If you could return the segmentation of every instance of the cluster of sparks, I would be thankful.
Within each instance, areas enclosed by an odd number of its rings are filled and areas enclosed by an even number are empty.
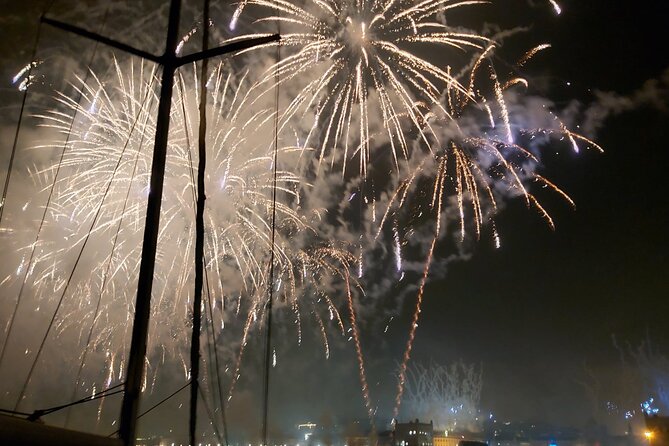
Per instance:
[[[491,61],[499,44],[486,36],[445,25],[449,11],[486,2],[475,0],[307,0],[297,3],[281,0],[242,0],[229,25],[233,30],[246,9],[261,10],[259,22],[279,23],[287,53],[248,87],[219,66],[208,81],[211,103],[208,140],[206,269],[213,287],[209,290],[221,329],[230,314],[241,315],[243,329],[228,398],[239,378],[243,352],[253,325],[262,319],[269,286],[294,313],[299,337],[303,310],[314,315],[329,355],[325,317],[346,332],[340,312],[347,308],[365,402],[370,419],[373,414],[355,308],[351,269],[363,277],[363,255],[319,238],[320,210],[303,208],[300,191],[310,186],[296,167],[305,153],[316,158],[318,167],[329,155],[331,169],[338,160],[345,177],[347,160],[358,157],[361,182],[369,181],[371,157],[389,150],[396,180],[385,185],[387,196],[377,220],[377,191],[359,198],[371,204],[376,244],[383,240],[384,229],[391,222],[395,272],[403,279],[402,249],[411,230],[401,225],[403,212],[419,211],[433,218],[434,228],[426,255],[407,343],[400,367],[394,417],[398,415],[422,303],[436,245],[454,220],[463,241],[471,227],[477,240],[485,227],[491,227],[495,246],[501,246],[494,220],[501,198],[520,196],[553,227],[553,219],[528,188],[531,182],[552,190],[573,204],[567,194],[536,171],[539,161],[534,140],[564,139],[578,152],[579,144],[600,149],[595,143],[569,130],[566,124],[546,108],[552,126],[529,129],[508,105],[509,90],[527,88],[527,80],[513,73],[504,80]],[[127,68],[115,62],[115,80],[109,83],[95,77],[80,89],[82,102],[62,95],[58,98],[65,110],[46,114],[46,124],[66,134],[68,140],[62,162],[40,174],[53,178],[54,198],[48,214],[50,223],[29,246],[15,277],[30,282],[41,295],[65,293],[68,264],[63,255],[93,243],[102,259],[92,265],[92,279],[67,292],[81,297],[80,309],[95,308],[93,320],[101,334],[92,338],[113,352],[114,344],[125,345],[134,291],[128,285],[137,274],[150,160],[149,150],[155,130],[155,72],[131,65]],[[152,320],[157,333],[153,342],[161,348],[186,338],[173,321],[176,313],[182,322],[189,318],[194,238],[194,115],[198,99],[181,76],[173,109],[163,214]],[[256,136],[271,128],[276,117],[280,133],[299,134],[300,145],[276,147],[281,166],[273,166],[272,145]],[[471,63],[466,76],[452,74],[452,67],[423,55],[448,49],[470,55]],[[278,86],[291,93],[289,103],[278,110],[257,105]],[[549,44],[530,49],[515,66],[518,70]],[[268,252],[275,252],[275,283],[268,283]],[[277,213],[277,238],[272,246],[269,235],[273,205]],[[60,318],[56,329],[66,330],[68,318]],[[332,291],[331,281],[339,281],[342,291]],[[549,0],[557,15],[562,12],[557,2]],[[112,361],[122,370],[124,359]],[[49,237],[58,233],[60,243]]]
[[[143,66],[123,66],[115,61],[113,78],[103,81],[95,75],[79,89],[80,102],[65,95],[57,96],[64,111],[54,110],[42,116],[46,126],[64,134],[68,141],[40,148],[63,151],[60,160],[36,175],[53,179],[43,192],[49,194],[48,208],[33,243],[25,246],[20,266],[3,283],[21,282],[18,305],[26,292],[58,299],[53,335],[59,335],[70,329],[78,330],[87,350],[107,350],[111,375],[122,375],[125,359],[113,360],[128,342],[134,296],[133,283],[137,280],[145,213],[157,101],[155,72]],[[271,133],[275,112],[270,108],[247,108],[253,90],[246,87],[245,74],[240,81],[219,65],[209,79],[211,129],[207,142],[211,169],[207,178],[207,196],[205,266],[208,274],[207,289],[215,314],[210,314],[222,331],[231,314],[245,313],[244,340],[254,323],[262,320],[268,287],[272,287],[277,300],[293,310],[298,330],[302,312],[312,313],[323,326],[322,316],[337,320],[344,331],[337,307],[323,286],[333,276],[344,277],[352,256],[332,242],[319,242],[314,226],[318,224],[321,210],[300,210],[300,190],[309,186],[290,170],[278,166],[274,175],[271,139],[262,138]],[[198,99],[188,81],[181,74],[176,90],[171,129],[151,320],[154,349],[173,350],[187,371],[187,361],[178,345],[187,345],[192,296],[194,234],[195,170],[193,159],[195,137],[194,120]],[[286,145],[277,149],[280,157],[287,162],[302,150]],[[74,273],[90,257],[90,276],[78,280]],[[270,216],[276,207],[276,234],[273,245],[269,230]],[[274,283],[269,283],[268,253],[274,251]],[[80,329],[82,318],[91,318],[90,331]],[[272,200],[274,186],[277,191],[277,201]],[[299,299],[307,293],[313,300]],[[238,363],[245,345],[242,341]],[[7,336],[13,335],[10,323]],[[86,366],[84,352],[81,367]]]
[[[528,207],[535,207],[551,228],[555,225],[548,212],[528,189],[527,183],[534,182],[557,193],[573,205],[568,195],[548,179],[535,172],[539,159],[531,149],[523,147],[517,139],[532,139],[539,135],[569,140],[574,151],[579,152],[579,142],[601,150],[595,143],[573,132],[553,113],[546,110],[555,120],[551,128],[524,128],[521,122],[513,122],[505,97],[506,90],[529,86],[526,79],[516,76],[502,81],[490,59],[499,44],[482,35],[453,29],[445,24],[444,17],[450,10],[482,3],[478,1],[427,0],[420,2],[397,0],[306,1],[298,5],[280,0],[245,0],[239,6],[230,25],[232,29],[244,9],[250,6],[270,9],[275,14],[262,16],[259,22],[275,22],[286,29],[279,44],[296,50],[269,69],[264,82],[271,83],[277,76],[282,84],[307,77],[308,81],[301,82],[281,118],[287,122],[294,118],[302,122],[311,119],[305,140],[316,138],[319,164],[330,150],[333,166],[338,152],[343,151],[342,174],[350,157],[358,156],[361,175],[367,174],[373,140],[380,139],[389,148],[400,176],[405,178],[392,196],[378,227],[377,240],[388,218],[394,222],[393,237],[396,267],[400,272],[402,263],[396,214],[405,208],[420,180],[431,176],[433,183],[429,211],[435,218],[434,238],[429,245],[404,355],[401,362],[393,418],[398,416],[409,361],[435,247],[454,197],[459,216],[461,240],[465,238],[468,216],[472,216],[475,235],[479,239],[483,225],[491,224],[495,246],[500,247],[500,239],[493,220],[500,197],[522,196]],[[424,45],[433,50],[447,48],[479,52],[466,79],[454,78],[449,66],[442,67],[418,55],[416,48]],[[517,63],[518,70],[538,53],[551,46],[544,43],[528,51]],[[424,150],[412,151],[407,134],[422,144]],[[363,392],[368,400],[364,370],[360,361]],[[549,2],[557,15],[563,12],[556,1]],[[417,168],[403,168],[419,159]],[[522,129],[514,133],[513,125]]]
[[[443,50],[447,48],[459,51],[467,49],[481,50],[491,42],[485,36],[455,30],[436,19],[451,10],[484,2],[476,0],[460,1],[431,0],[419,2],[408,0],[383,1],[375,0],[311,0],[300,4],[279,0],[246,0],[239,5],[235,18],[245,7],[254,6],[268,9],[276,14],[263,17],[260,22],[276,22],[282,26],[281,46],[298,49],[268,69],[265,83],[271,83],[278,74],[281,85],[309,77],[309,82],[302,82],[283,114],[282,119],[288,121],[293,118],[303,121],[307,115],[314,117],[305,137],[308,145],[313,139],[321,162],[329,151],[343,150],[345,159],[350,154],[359,156],[361,173],[367,169],[372,141],[385,135],[396,164],[409,156],[410,142],[407,135],[410,129],[415,130],[423,141],[428,143],[428,136],[434,132],[426,120],[433,108],[444,110],[440,98],[443,89],[455,89],[467,95],[466,89],[453,76],[448,68],[439,66],[411,49]],[[375,128],[380,116],[381,129]]]

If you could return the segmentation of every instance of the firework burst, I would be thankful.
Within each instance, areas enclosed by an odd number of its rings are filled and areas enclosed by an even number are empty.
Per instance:
[[[288,49],[286,57],[269,67],[254,84],[244,74],[235,77],[219,65],[209,79],[209,116],[205,266],[208,276],[207,292],[219,330],[235,317],[241,326],[238,354],[232,360],[228,400],[233,396],[249,335],[264,321],[268,289],[272,289],[278,302],[294,314],[298,343],[302,335],[302,315],[314,315],[328,357],[327,318],[342,331],[350,324],[366,408],[371,419],[373,412],[352,291],[357,285],[348,273],[354,263],[363,277],[364,235],[350,234],[360,249],[355,257],[335,242],[322,242],[318,229],[323,209],[310,209],[301,194],[320,173],[299,171],[312,151],[319,167],[329,156],[329,165],[340,163],[345,187],[359,181],[360,219],[362,229],[372,227],[377,241],[391,221],[395,273],[403,280],[402,247],[407,245],[413,228],[431,217],[434,223],[420,273],[417,301],[400,370],[395,410],[398,414],[424,293],[438,240],[456,221],[461,242],[470,231],[479,239],[486,224],[492,228],[494,244],[501,246],[494,219],[504,198],[520,197],[553,227],[553,220],[530,189],[531,182],[552,190],[574,204],[565,192],[537,172],[541,162],[536,148],[550,139],[566,140],[574,150],[597,145],[574,132],[547,107],[540,113],[550,125],[529,125],[516,91],[529,83],[515,74],[502,80],[491,60],[498,45],[482,35],[445,25],[449,11],[486,2],[475,0],[305,0],[295,3],[282,0],[243,0],[233,15],[231,29],[247,8],[261,11],[259,22],[278,24],[283,28],[281,46]],[[28,294],[59,297],[55,330],[60,337],[73,332],[83,350],[82,368],[89,348],[104,352],[104,388],[122,376],[134,299],[151,159],[149,152],[155,130],[156,74],[143,66],[114,63],[112,76],[96,77],[81,88],[82,102],[60,94],[61,110],[43,115],[48,126],[67,134],[68,141],[62,161],[38,172],[36,176],[54,192],[45,223],[33,243],[24,244],[21,264],[2,284],[23,281]],[[152,311],[152,350],[178,356],[187,375],[187,360],[181,356],[190,329],[195,200],[193,155],[196,137],[197,74],[181,74],[176,82]],[[437,49],[476,53],[466,76],[453,75],[448,63],[438,63],[424,56]],[[387,182],[368,172],[372,148],[387,149],[394,165]],[[279,166],[273,166],[272,139],[275,119],[279,124],[278,135],[292,133],[300,143],[278,147]],[[284,108],[261,106],[279,85],[290,99]],[[549,47],[546,43],[527,52],[514,67],[518,71],[535,55]],[[348,160],[359,157],[359,177],[344,176]],[[346,292],[330,296],[331,281],[345,283]],[[270,217],[276,205],[276,241],[270,239]],[[269,252],[274,252],[274,283],[269,283]],[[87,264],[93,274],[76,273],[78,264]],[[338,312],[347,307],[349,323]],[[371,205],[371,215],[361,208]]]
[[[408,339],[398,377],[398,389],[393,416],[398,417],[406,376],[406,370],[412,349],[422,305],[424,289],[433,259],[435,244],[450,221],[458,222],[461,243],[465,240],[467,228],[473,226],[474,237],[479,240],[483,225],[490,225],[495,246],[499,249],[501,241],[494,220],[502,200],[522,196],[528,208],[534,208],[553,230],[555,226],[553,219],[530,189],[532,183],[552,191],[574,206],[568,194],[539,173],[541,165],[539,155],[540,148],[552,141],[567,141],[570,148],[578,153],[581,145],[601,151],[601,147],[587,138],[571,131],[562,119],[541,100],[541,107],[524,105],[513,88],[528,88],[528,80],[511,74],[508,81],[501,81],[491,57],[496,47],[490,45],[475,59],[467,79],[468,95],[456,89],[447,90],[442,101],[448,112],[440,117],[438,109],[432,116],[433,125],[439,132],[432,146],[440,148],[419,158],[391,197],[376,235],[378,239],[387,220],[395,220],[403,207],[413,207],[412,215],[431,215],[435,221],[433,237],[426,258]],[[526,53],[515,67],[520,67],[550,45],[539,45]],[[540,122],[543,126],[535,127],[531,123]]]
[[[105,351],[105,382],[123,373],[138,272],[151,162],[150,149],[155,131],[156,73],[142,65],[115,63],[109,76],[91,75],[92,80],[82,84],[80,103],[65,94],[58,95],[59,108],[42,115],[46,126],[66,134],[67,142],[63,157],[35,174],[45,184],[40,199],[53,187],[47,212],[34,242],[23,246],[21,265],[3,283],[8,286],[22,280],[21,293],[37,297],[45,308],[55,308],[52,336],[63,338],[74,335],[83,351],[82,367],[86,367],[87,351]],[[236,77],[219,65],[208,80],[210,130],[207,141],[208,159],[205,263],[207,275],[207,291],[215,310],[216,325],[221,331],[227,322],[241,316],[244,327],[238,366],[249,330],[263,319],[268,287],[272,287],[278,303],[293,312],[299,336],[302,316],[313,315],[320,324],[326,352],[328,348],[324,320],[332,319],[343,334],[344,327],[328,286],[339,277],[344,281],[352,257],[338,243],[320,241],[316,228],[323,210],[303,208],[299,192],[310,186],[289,167],[297,161],[304,148],[279,146],[276,174],[276,203],[274,203],[273,129],[275,113],[273,107],[248,107],[253,94],[246,74]],[[184,346],[188,345],[192,300],[195,188],[195,152],[198,99],[190,85],[195,75],[185,72],[178,79],[173,107],[151,320],[150,348],[163,362],[166,355],[178,358],[187,374]],[[272,245],[270,227],[273,206],[276,210],[276,237]],[[274,283],[269,284],[269,253],[274,250]],[[34,150],[62,149],[62,144],[46,144]],[[7,336],[12,336],[11,322]]]
[[[447,48],[459,50],[481,49],[490,42],[486,37],[446,26],[444,17],[450,10],[484,2],[478,1],[427,0],[418,3],[411,0],[347,0],[340,2],[329,0],[312,0],[295,4],[281,0],[248,0],[240,4],[232,20],[233,25],[246,7],[253,5],[261,8],[274,10],[276,14],[261,18],[258,22],[277,22],[284,29],[280,45],[297,49],[268,70],[264,83],[271,85],[278,74],[280,84],[286,84],[297,78],[307,78],[283,113],[282,120],[311,118],[312,125],[308,130],[306,141],[317,140],[318,156],[321,163],[331,148],[344,150],[344,160],[359,154],[361,174],[366,172],[372,139],[385,134],[396,164],[409,156],[408,132],[412,127],[426,144],[433,132],[425,113],[435,107],[447,112],[441,105],[440,97],[444,89],[455,89],[468,96],[468,91],[450,74],[450,67],[438,64],[419,54]]]
[[[575,133],[548,108],[539,111],[547,124],[536,127],[526,124],[532,120],[522,114],[530,109],[515,102],[516,90],[528,86],[527,80],[515,74],[539,52],[551,46],[546,44],[531,49],[516,63],[515,72],[506,80],[501,80],[492,61],[499,43],[475,33],[449,27],[444,19],[450,10],[484,2],[439,0],[411,1],[394,0],[304,1],[295,4],[281,0],[245,0],[239,4],[231,23],[232,29],[246,7],[274,11],[256,22],[272,22],[283,28],[281,45],[295,50],[268,70],[260,85],[288,84],[298,78],[302,81],[281,116],[284,124],[295,120],[312,123],[305,127],[306,141],[316,140],[319,166],[330,153],[332,165],[340,159],[344,174],[348,158],[359,156],[361,183],[361,203],[370,201],[364,191],[372,144],[389,147],[400,180],[377,227],[376,240],[380,238],[387,221],[393,221],[393,242],[398,276],[403,278],[400,232],[409,232],[410,221],[398,230],[399,213],[406,212],[414,216],[432,215],[436,223],[422,272],[415,311],[409,331],[409,337],[401,365],[394,417],[398,414],[406,371],[418,323],[424,289],[429,276],[436,244],[451,218],[459,222],[460,240],[464,242],[471,220],[475,237],[479,239],[484,225],[491,225],[495,246],[502,244],[494,222],[500,200],[520,195],[529,207],[535,208],[552,229],[554,223],[549,213],[530,190],[530,182],[552,190],[573,205],[571,198],[555,184],[538,173],[540,160],[537,148],[550,139],[567,140],[577,153],[581,144],[600,149],[595,143]],[[453,76],[449,65],[441,66],[421,55],[435,48],[475,51],[466,76]],[[376,224],[376,192],[371,191],[372,218]],[[362,277],[363,244],[361,240],[358,267]],[[550,1],[557,14],[561,13],[558,3]],[[366,386],[362,379],[364,398],[369,401]]]

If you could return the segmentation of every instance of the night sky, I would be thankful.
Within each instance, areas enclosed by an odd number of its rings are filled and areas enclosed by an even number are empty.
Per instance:
[[[428,358],[445,337],[449,348],[471,361],[482,360],[485,370],[485,397],[504,413],[525,412],[526,416],[568,417],[577,406],[581,389],[575,382],[583,371],[584,362],[602,367],[618,365],[619,355],[610,336],[636,346],[648,335],[657,349],[666,353],[669,340],[666,319],[667,238],[664,232],[668,216],[664,180],[668,166],[666,113],[649,106],[609,119],[595,140],[607,151],[602,155],[591,152],[578,156],[565,152],[545,158],[546,172],[572,196],[578,209],[573,213],[564,203],[551,205],[558,228],[553,233],[518,200],[498,220],[503,249],[497,250],[482,242],[470,261],[453,265],[445,279],[431,285],[425,314],[445,314],[446,321],[426,316],[417,349]],[[649,79],[660,78],[669,65],[667,54],[658,48],[667,40],[666,18],[653,6],[638,6],[630,2],[563,2],[565,12],[558,20],[551,17],[532,28],[554,46],[545,60],[552,98],[574,98],[586,103],[592,98],[589,91],[599,90],[630,94]]]
[[[555,102],[557,109],[578,101],[583,112],[597,102],[597,90],[631,98],[649,81],[658,80],[656,101],[638,101],[620,113],[612,113],[593,137],[606,153],[589,150],[576,154],[566,149],[544,151],[542,173],[567,192],[576,202],[576,210],[554,195],[546,194],[544,203],[557,223],[553,232],[534,210],[528,210],[520,198],[509,203],[495,222],[501,236],[501,249],[495,249],[486,229],[480,242],[467,245],[472,257],[450,263],[445,275],[429,280],[413,354],[414,361],[447,363],[459,359],[483,366],[482,409],[504,420],[539,420],[581,427],[590,415],[590,406],[579,383],[586,367],[598,371],[612,370],[620,365],[620,354],[612,340],[635,347],[649,339],[658,353],[669,356],[669,304],[667,298],[669,203],[667,199],[669,72],[669,22],[660,1],[632,2],[597,0],[561,0],[563,14],[556,17],[547,1],[501,0],[480,8],[487,20],[508,27],[521,25],[529,28],[505,42],[507,52],[517,56],[532,45],[548,41],[553,45],[522,72],[530,79],[531,91]],[[336,348],[330,361],[324,363],[316,335],[299,349],[292,343],[284,355],[290,364],[276,369],[273,406],[277,424],[293,423],[331,411],[339,421],[365,417],[351,344]],[[416,293],[408,293],[387,334],[381,334],[388,318],[362,324],[362,341],[369,354],[367,360],[373,400],[379,401],[379,420],[389,420],[394,388],[393,372],[402,353]],[[39,2],[23,2],[23,6],[4,0],[0,9],[0,93],[3,124],[9,129],[18,110],[21,95],[8,85],[12,75],[26,62]],[[443,242],[437,249],[437,257],[448,257],[452,244]],[[3,132],[2,159],[4,164],[12,144]]]

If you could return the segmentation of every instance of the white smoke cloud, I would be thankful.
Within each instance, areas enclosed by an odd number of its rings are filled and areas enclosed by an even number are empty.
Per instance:
[[[595,101],[586,108],[583,113],[584,119],[582,130],[587,136],[594,137],[597,133],[597,131],[603,127],[607,118],[642,108],[654,108],[658,110],[666,112],[669,102],[669,68],[663,72],[659,78],[647,80],[639,89],[630,94],[624,95],[619,93],[598,91],[595,92]]]

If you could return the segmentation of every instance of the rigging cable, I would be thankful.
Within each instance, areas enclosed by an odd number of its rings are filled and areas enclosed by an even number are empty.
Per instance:
[[[4,184],[2,198],[0,202],[0,227],[1,227],[6,201],[7,194],[13,168],[14,160],[18,145],[18,141],[23,119],[27,97],[30,87],[30,79],[36,58],[43,23],[40,19],[38,26],[31,57],[29,68],[27,74],[28,82],[24,90],[18,119],[11,153]],[[20,303],[21,295],[26,280],[30,270],[30,264],[34,255],[35,251],[36,242],[32,245],[30,258],[19,294],[11,316],[4,330],[6,334],[0,352],[0,369],[2,368],[5,352],[18,308]],[[47,211],[53,189],[52,187],[45,209],[42,221],[40,224],[37,237],[42,228],[42,224]],[[52,0],[42,15],[42,18],[49,11],[56,0]],[[62,162],[62,154],[56,174],[56,178]],[[63,151],[66,150],[64,145]]]
[[[183,76],[179,71],[178,76],[179,82],[175,84],[180,96],[181,111],[183,119],[184,131],[186,142],[189,169],[188,170],[190,182],[189,187],[194,206],[197,206],[197,195],[195,187],[196,183],[193,159],[191,152],[190,121],[186,106],[187,99],[185,94],[186,88],[185,81]],[[221,437],[217,427],[214,427],[215,433],[220,444]],[[209,289],[208,275],[206,269],[204,270],[207,289]],[[190,384],[192,388],[193,374],[190,372]],[[204,398],[204,394],[200,389],[199,393]]]
[[[63,145],[63,149],[57,170],[58,173],[62,164],[63,156],[69,142],[73,127],[75,121],[80,109],[80,105],[85,90],[88,84],[88,81],[92,73],[90,68],[97,53],[99,42],[95,40],[93,50],[86,65],[87,69],[81,84],[81,88],[77,90],[77,97],[74,102],[79,105],[75,110],[69,125],[66,135],[66,139]],[[75,382],[75,386],[71,398],[73,401],[76,396],[76,389],[78,385],[88,349],[94,324],[97,317],[97,313],[99,305],[99,299],[98,301],[90,332],[89,331],[88,339],[86,344],[87,348],[84,352]],[[105,10],[99,32],[103,31],[107,23],[108,15],[111,5],[109,5]],[[46,211],[49,206],[51,195],[57,179],[54,179],[49,198],[40,226],[40,229],[46,217]],[[65,426],[69,423],[70,410],[68,410],[66,415]],[[104,289],[104,281],[102,287]],[[36,239],[35,244],[38,243]],[[39,238],[39,230],[38,235]]]
[[[3,413],[14,416],[17,415],[21,416],[25,416],[27,417],[31,415],[31,413],[24,412],[11,410],[5,409],[0,408],[0,413]]]
[[[196,207],[195,273],[193,308],[193,321],[190,358],[191,374],[191,384],[189,422],[189,434],[190,444],[195,444],[195,434],[197,423],[197,401],[199,386],[201,322],[202,312],[202,305],[204,242],[204,216],[206,195],[205,189],[206,149],[206,113],[208,58],[203,58],[201,62],[198,144],[197,198]],[[208,51],[209,29],[209,0],[204,0],[202,24],[202,51]]]
[[[229,442],[228,437],[228,431],[225,412],[225,402],[223,398],[219,359],[216,343],[216,338],[215,327],[213,321],[214,316],[210,289],[207,270],[205,268],[205,281],[207,288],[207,307],[209,310],[209,323],[208,325],[211,330],[211,337],[212,341],[208,343],[209,348],[213,351],[214,359],[214,367],[218,392],[219,401],[221,412],[221,416],[223,431],[224,446],[228,446]],[[211,349],[213,343],[213,349],[212,348]]]
[[[18,145],[18,141],[27,99],[33,69],[35,67],[37,52],[41,35],[41,30],[43,23],[40,19],[37,29],[26,76],[26,82],[19,113],[14,138],[3,189],[2,198],[0,202],[0,225],[1,227],[6,202],[7,194],[13,168],[14,160]],[[49,12],[55,1],[51,0],[41,17],[43,17]]]
[[[186,88],[183,76],[179,73],[179,83],[176,84],[181,97],[181,105],[186,142],[189,166],[190,184],[191,195],[193,200],[193,204],[197,204],[197,198],[196,191],[194,187],[196,183],[193,164],[193,160],[190,149],[191,145],[188,115],[186,109],[186,98],[185,94]],[[218,387],[219,405],[221,411],[221,415],[223,431],[223,437],[226,446],[228,443],[227,424],[225,416],[225,409],[222,394],[219,370],[219,363],[217,350],[214,348],[213,350],[217,372],[216,375]],[[204,267],[204,280],[209,298],[209,307],[211,304],[210,296],[211,294],[208,270]],[[211,322],[212,338],[215,338],[215,331],[213,327],[213,320]],[[207,264],[206,257],[206,252],[203,252],[203,261],[205,265]],[[219,443],[221,439],[217,428],[215,428]],[[213,313],[210,307],[210,314],[213,319]]]
[[[137,416],[137,419],[139,419],[146,415],[158,407],[166,402],[173,397],[186,388],[191,384],[190,380],[178,389],[149,408]],[[119,429],[106,436],[111,437],[119,433],[121,429]]]
[[[207,293],[212,339],[214,346],[213,350],[215,361],[216,378],[218,389],[218,394],[225,445],[228,446],[228,439],[227,424],[225,414],[225,405],[222,394],[218,353],[215,344],[215,330],[213,324],[213,311],[211,305],[211,294],[209,276],[207,268],[206,253],[204,249],[204,210],[206,197],[204,177],[206,169],[206,118],[208,67],[208,58],[202,60],[200,84],[199,121],[198,138],[198,155],[199,159],[197,185],[197,193],[192,187],[193,200],[196,206],[196,240],[195,253],[196,271],[194,309],[201,298],[196,298],[202,294],[202,272],[204,277]],[[210,21],[209,12],[209,0],[204,0],[202,23],[203,30],[202,45],[202,51],[208,50]],[[193,168],[193,162],[190,150],[188,151],[190,168],[191,184],[196,184]],[[186,119],[185,107],[183,111],[186,130],[186,139],[189,137]],[[191,404],[196,403],[196,393],[191,392]],[[192,341],[193,345],[197,342],[198,348],[200,340],[193,335]],[[211,363],[211,345],[208,341],[208,348]],[[199,349],[192,349],[192,354],[196,353],[199,357]],[[183,98],[183,80],[180,75],[182,94]],[[193,333],[201,331],[194,326]],[[192,355],[190,364],[194,364],[194,356]],[[197,305],[199,314],[202,306]],[[201,322],[201,315],[196,319]],[[220,436],[217,431],[217,436],[220,442]],[[182,107],[186,106],[182,99]],[[199,364],[197,380],[199,375]],[[199,386],[199,382],[194,385]]]
[[[272,354],[272,344],[271,340],[272,328],[272,311],[274,284],[274,272],[276,221],[276,202],[277,196],[278,144],[279,110],[280,92],[279,83],[280,77],[278,65],[275,70],[275,109],[274,130],[273,153],[273,176],[272,199],[271,234],[270,245],[270,269],[268,289],[268,297],[266,307],[267,326],[265,344],[263,400],[262,437],[263,445],[268,446],[269,377],[271,364],[270,358]],[[276,64],[279,65],[281,58],[281,41],[277,42],[276,57]],[[281,25],[280,20],[277,23],[277,31],[280,36],[281,30]],[[280,18],[280,10],[276,10]]]
[[[112,387],[110,387],[94,394],[80,399],[73,402],[45,409],[36,410],[28,417],[28,421],[35,421],[44,416],[60,410],[91,401],[118,394],[123,393],[125,389],[114,390],[125,385],[124,381]]]
[[[91,344],[93,331],[99,315],[101,302],[110,274],[111,267],[116,249],[123,221],[126,213],[132,185],[136,177],[137,168],[146,132],[142,132],[135,159],[132,172],[124,200],[124,203],[122,208],[113,240],[108,262],[103,275],[103,279],[93,315],[92,323],[87,336],[86,346],[81,359],[71,399],[76,398],[76,392],[79,385],[83,369]],[[147,86],[147,91],[151,91],[153,84],[156,78],[154,69],[149,76],[151,80]],[[146,128],[150,114],[147,112],[142,128]],[[65,421],[65,426],[69,424],[70,411],[68,410]]]
[[[66,282],[44,336],[38,349],[27,376],[14,407],[16,410],[24,396],[26,390],[54,323],[57,315],[81,258],[96,224],[100,215],[105,201],[108,195],[117,172],[122,162],[125,153],[129,145],[131,137],[144,109],[151,89],[147,89],[146,95],[140,104],[139,111],[133,122],[116,165],[106,186],[104,193],[87,232],[71,271]]]
[[[215,435],[220,445],[221,437],[214,419],[212,408],[209,405],[206,398],[203,389],[202,391],[202,386],[197,386],[201,397],[211,425],[214,431],[214,435]],[[197,443],[200,444],[202,443]]]
[[[123,392],[123,389],[113,392],[112,391],[121,387],[126,383],[123,382],[76,401],[46,409],[39,409],[30,413],[12,410],[0,409],[0,413],[5,413],[13,415],[25,416],[30,421],[35,421],[40,418],[40,417],[74,405],[82,404],[86,402]]]

